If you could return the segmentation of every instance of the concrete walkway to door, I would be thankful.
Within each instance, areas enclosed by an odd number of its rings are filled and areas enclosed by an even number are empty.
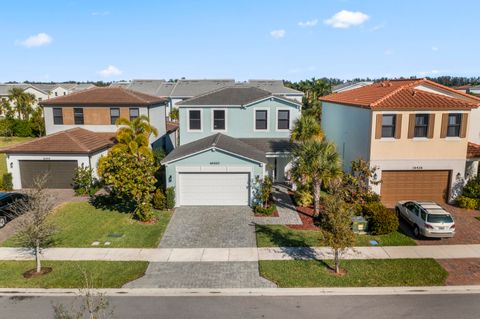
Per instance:
[[[253,214],[251,208],[246,206],[186,206],[177,208],[168,226],[160,243],[160,248],[222,248],[245,247],[256,247],[255,231],[255,227],[253,223]]]

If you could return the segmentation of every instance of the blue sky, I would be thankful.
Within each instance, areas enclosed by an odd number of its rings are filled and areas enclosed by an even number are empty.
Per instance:
[[[192,0],[146,1],[27,1],[2,2],[0,27],[3,31],[0,46],[0,81],[19,81],[114,80],[140,78],[234,78],[241,81],[252,78],[298,80],[313,77],[336,77],[344,79],[359,77],[437,76],[441,75],[480,76],[478,25],[480,1],[409,0],[395,1],[365,0],[278,0],[196,1]]]

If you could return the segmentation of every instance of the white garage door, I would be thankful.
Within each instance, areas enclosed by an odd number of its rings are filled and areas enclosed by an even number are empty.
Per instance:
[[[193,205],[206,206],[229,205],[248,205],[249,201],[249,173],[181,173],[179,176],[179,205]]]

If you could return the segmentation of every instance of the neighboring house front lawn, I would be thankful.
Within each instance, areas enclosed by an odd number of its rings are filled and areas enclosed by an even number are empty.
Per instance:
[[[128,248],[157,247],[161,239],[171,217],[171,213],[155,211],[155,217],[158,222],[151,224],[144,224],[132,219],[130,214],[118,212],[119,211],[96,208],[90,204],[85,202],[71,202],[64,205],[54,212],[51,217],[58,231],[53,237],[52,247],[121,247]],[[15,234],[2,244],[11,247],[17,246],[15,239]],[[99,242],[98,246],[91,246],[95,242]],[[111,245],[104,245],[108,241]]]
[[[42,261],[42,267],[52,267],[53,271],[42,276],[27,279],[23,277],[23,273],[35,267],[35,261],[0,261],[0,287],[5,288],[84,288],[86,284],[85,279],[85,275],[87,276],[89,285],[93,288],[121,288],[124,284],[143,276],[148,266],[148,262],[135,261],[131,262],[93,261]]]
[[[257,247],[308,247],[325,246],[321,232],[318,230],[304,230],[292,229],[287,226],[281,225],[256,225],[256,231]],[[397,231],[390,234],[374,236],[375,235],[356,235],[356,241],[355,246],[371,246],[370,240],[374,240],[378,242],[380,246],[409,246],[416,245],[415,241],[409,237]]]
[[[438,286],[445,285],[448,273],[433,259],[391,259],[387,260],[343,260],[340,267],[347,272],[342,276],[335,275],[327,266],[332,266],[332,262],[295,260],[291,261],[259,261],[260,275],[275,283],[281,288],[296,287],[359,287],[414,286]]]

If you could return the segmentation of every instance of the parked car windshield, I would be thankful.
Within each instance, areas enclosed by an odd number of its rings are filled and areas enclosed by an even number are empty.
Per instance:
[[[450,215],[444,214],[428,214],[427,221],[427,222],[436,223],[452,223],[453,221],[452,217]]]

